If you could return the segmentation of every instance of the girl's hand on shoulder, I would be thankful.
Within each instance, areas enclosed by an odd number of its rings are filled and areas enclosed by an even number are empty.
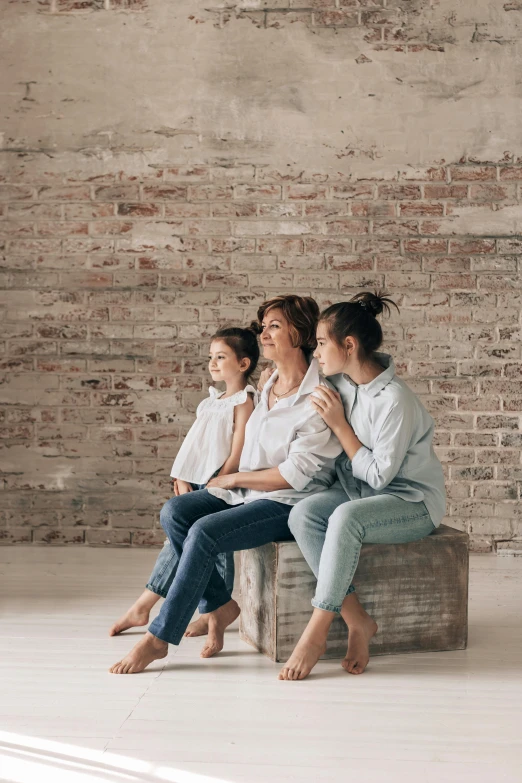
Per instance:
[[[233,489],[237,486],[236,482],[239,474],[233,473],[231,474],[219,475],[211,479],[207,484],[207,488],[212,488]]]
[[[316,386],[310,398],[311,403],[313,407],[334,433],[347,424],[344,408],[340,395],[338,392],[324,385]]]
[[[275,370],[275,368],[266,368],[261,374],[259,379],[257,389],[261,392],[271,376]]]
[[[176,495],[182,495],[193,491],[191,483],[178,479],[175,481],[176,487]]]

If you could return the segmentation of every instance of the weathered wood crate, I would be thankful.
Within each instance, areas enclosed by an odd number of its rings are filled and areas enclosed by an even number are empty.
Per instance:
[[[465,649],[467,641],[468,567],[468,535],[442,524],[433,534],[417,542],[391,545],[369,544],[363,546],[354,582],[360,602],[379,625],[379,631],[372,641],[370,651],[372,655],[427,651],[439,651]],[[315,591],[316,580],[295,542],[281,542],[241,552],[240,577],[241,608],[240,637],[275,661],[286,661],[305,627],[313,609],[310,603]],[[325,658],[344,657],[347,643],[347,628],[342,618],[337,617],[331,626]]]

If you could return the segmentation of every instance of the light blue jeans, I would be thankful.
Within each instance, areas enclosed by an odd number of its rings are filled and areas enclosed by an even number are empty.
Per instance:
[[[313,607],[339,613],[345,596],[355,590],[352,582],[358,563],[362,543],[385,544],[408,543],[425,537],[436,530],[424,502],[410,502],[389,494],[382,494],[351,501],[338,481],[331,488],[305,499],[294,505],[290,514],[288,525],[306,560],[317,579],[316,593],[312,601]]]
[[[167,537],[158,556],[152,572],[146,585],[147,589],[165,598],[176,574],[179,563],[179,559]],[[220,553],[216,559],[216,567],[231,595],[233,590],[235,573],[233,553]],[[208,608],[203,597],[198,607],[200,614],[208,613]],[[194,490],[203,489],[205,485],[192,484]],[[220,471],[216,471],[215,475]]]

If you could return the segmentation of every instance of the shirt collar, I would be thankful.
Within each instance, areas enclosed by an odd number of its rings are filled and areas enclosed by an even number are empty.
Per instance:
[[[288,398],[288,407],[293,406],[302,395],[309,394],[320,384],[319,367],[318,363],[316,359],[312,359],[308,369],[298,389],[297,393]],[[262,398],[267,405],[268,403],[268,394],[271,387],[277,379],[278,375],[277,369],[269,379],[263,389]],[[282,398],[281,402],[285,401],[286,398]]]
[[[393,359],[389,354],[377,352],[373,356],[379,364],[385,368],[381,374],[368,383],[364,384],[360,384],[357,388],[372,397],[374,397],[388,385],[395,376],[395,367]],[[347,375],[343,374],[343,378],[354,386],[356,386],[351,378]]]

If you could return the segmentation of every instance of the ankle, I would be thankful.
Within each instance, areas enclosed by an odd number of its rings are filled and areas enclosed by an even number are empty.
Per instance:
[[[168,643],[157,637],[148,631],[147,630],[146,636],[147,640],[155,647],[159,649],[168,647]]]
[[[321,647],[325,646],[327,641],[328,631],[325,632],[323,629],[305,629],[301,637],[300,642],[305,644],[317,647]]]
[[[147,589],[144,593],[141,594],[134,604],[133,608],[141,613],[149,612],[161,597],[161,596]]]

